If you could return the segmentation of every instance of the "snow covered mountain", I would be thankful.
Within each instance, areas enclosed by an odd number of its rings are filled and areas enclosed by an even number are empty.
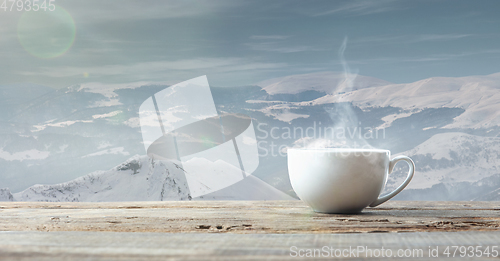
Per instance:
[[[215,192],[192,199],[185,175],[189,175],[176,162],[156,161],[146,156],[134,156],[122,164],[108,171],[100,171],[89,174],[68,182],[52,185],[35,185],[27,189],[12,195],[7,189],[0,190],[0,201],[38,201],[61,202],[90,202],[113,201],[156,201],[179,200],[252,200],[265,199],[269,200],[292,199],[291,197],[267,184],[254,176],[249,176],[245,179],[231,186]]]
[[[52,185],[34,185],[20,192],[13,194],[13,201],[124,201],[147,200],[186,200],[190,197],[188,188],[184,178],[182,169],[176,164],[169,162],[156,162],[149,159],[146,155],[142,157],[134,156],[122,164],[108,171],[99,171],[91,173],[68,182]]]
[[[460,133],[452,132],[437,134],[413,149],[399,154],[410,156],[414,160],[416,167],[416,173],[413,179],[404,192],[398,195],[400,199],[429,200],[436,198],[444,200],[472,200],[489,195],[487,200],[500,200],[500,197],[491,194],[500,187],[500,137],[484,137]],[[398,172],[389,179],[387,187],[391,190],[398,186],[406,178],[406,172],[402,170],[408,168],[397,165]]]
[[[372,86],[364,83],[366,78],[358,76],[352,88],[345,92],[326,91],[328,88],[312,88],[321,82],[319,74],[291,76],[263,87],[270,95],[279,99],[253,100],[247,102],[264,106],[250,109],[259,112],[276,121],[269,128],[263,127],[269,134],[272,127],[279,127],[275,132],[275,136],[283,135],[283,129],[300,125],[305,126],[321,123],[325,126],[332,126],[346,118],[332,112],[335,102],[348,102],[347,109],[341,113],[352,113],[359,121],[359,128],[367,128],[373,131],[383,131],[383,137],[365,139],[367,143],[374,147],[388,149],[394,153],[408,155],[416,161],[417,170],[414,179],[406,190],[395,199],[418,200],[499,200],[498,191],[500,184],[500,113],[500,73],[490,75],[453,78],[439,77],[427,79],[407,84],[390,84],[380,85],[380,81],[374,81]],[[393,189],[403,181],[406,173],[400,170],[389,178],[386,191]],[[311,99],[280,100],[286,93],[297,96],[303,94]],[[294,143],[281,143],[287,146],[295,146],[302,137],[294,137]],[[314,90],[326,93],[315,97],[310,92]],[[296,79],[295,83],[286,83],[292,79]],[[281,96],[271,95],[279,92]],[[361,83],[355,85],[359,78]],[[329,79],[337,77],[330,75]],[[333,82],[339,85],[338,80]]]
[[[487,128],[496,126],[500,126],[500,115],[498,112],[498,104],[500,104],[500,73],[483,76],[472,76],[455,78],[445,77],[438,77],[430,78],[407,84],[390,84],[373,88],[352,89],[353,91],[342,94],[333,94],[322,97],[314,101],[314,103],[329,103],[336,95],[340,99],[353,102],[354,104],[364,108],[369,107],[396,107],[405,110],[411,110],[427,108],[461,108],[465,110],[464,113],[456,117],[453,122],[444,127],[449,129],[458,128]]]

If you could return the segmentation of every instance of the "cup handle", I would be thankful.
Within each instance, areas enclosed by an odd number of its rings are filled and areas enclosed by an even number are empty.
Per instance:
[[[415,168],[415,165],[413,161],[409,157],[405,156],[397,156],[390,161],[389,166],[389,174],[393,172],[392,171],[397,162],[401,161],[402,160],[406,162],[409,166],[409,168],[408,175],[406,179],[400,186],[390,193],[382,197],[380,197],[369,205],[370,207],[374,207],[379,205],[385,202],[393,197],[403,190],[409,183],[413,177]]]

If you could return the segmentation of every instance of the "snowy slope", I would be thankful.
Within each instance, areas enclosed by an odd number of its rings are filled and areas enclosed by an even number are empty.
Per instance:
[[[13,201],[51,201],[55,202],[70,201],[101,202],[106,201],[155,201],[178,200],[191,200],[191,198],[184,171],[180,166],[172,162],[155,161],[146,156],[134,156],[122,164],[108,171],[98,171],[71,181],[54,185],[35,185],[23,191],[13,194]],[[236,199],[240,200],[261,199],[267,200],[290,199],[292,198],[255,177],[251,176],[232,186],[197,199],[202,200]]]
[[[412,110],[426,108],[461,108],[466,110],[463,114],[454,119],[453,123],[445,127],[450,128],[486,128],[494,126],[500,126],[500,73],[484,76],[474,76],[454,78],[444,77],[437,77],[421,80],[413,83],[403,84],[391,84],[374,88],[354,89],[353,91],[342,94],[332,94],[316,99],[312,104],[321,104],[330,103],[336,100],[349,101],[360,107],[385,107],[389,106],[401,108],[407,110]]]
[[[257,85],[262,87],[267,93],[272,95],[281,93],[294,94],[310,90],[317,91],[329,94],[334,92],[338,86],[344,81],[344,74],[339,72],[317,72],[319,73],[314,73],[294,75],[271,79],[258,83]],[[390,82],[371,77],[358,75],[352,88],[354,90],[370,87],[376,87],[390,84]]]
[[[460,133],[441,133],[433,136],[428,140],[419,145],[413,149],[397,154],[400,155],[406,155],[410,157],[414,160],[416,167],[416,172],[413,179],[406,189],[406,193],[412,193],[411,190],[427,190],[429,194],[434,190],[444,190],[436,185],[469,184],[467,190],[463,191],[463,199],[470,200],[475,198],[466,196],[490,193],[486,190],[480,191],[472,191],[475,190],[481,190],[481,185],[477,182],[489,180],[487,182],[500,181],[497,176],[500,172],[500,137],[484,137]],[[402,169],[406,169],[405,164],[398,164],[395,169],[400,169],[399,173],[390,176],[387,186],[390,191],[403,182],[406,176]]]
[[[473,199],[476,201],[500,201],[500,188],[497,189],[488,193],[484,195],[482,195],[476,198]]]

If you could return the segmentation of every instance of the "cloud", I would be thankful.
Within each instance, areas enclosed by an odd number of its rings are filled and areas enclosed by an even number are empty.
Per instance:
[[[336,14],[362,15],[366,15],[386,12],[403,9],[401,7],[395,6],[395,0],[380,0],[376,1],[362,0],[356,0],[352,1],[349,1],[345,4],[343,4],[333,9],[328,10],[313,14],[313,16],[320,16]]]
[[[249,48],[249,49],[257,51],[275,52],[282,53],[291,53],[309,51],[324,51],[325,49],[318,48],[313,46],[299,45],[293,45],[287,46],[288,43],[285,40],[292,36],[286,35],[254,35],[249,38],[255,41],[248,43],[243,44]]]
[[[246,43],[245,45],[251,49],[257,51],[277,52],[280,53],[291,53],[309,51],[323,51],[324,49],[317,48],[312,46],[284,46],[283,47],[281,43],[273,42],[264,42],[260,43]]]
[[[428,34],[426,35],[420,35],[416,37],[415,41],[442,41],[459,39],[467,37],[472,36],[471,34]]]
[[[43,160],[49,157],[50,153],[49,151],[40,151],[36,149],[34,149],[18,152],[12,153],[5,151],[4,152],[2,148],[0,148],[0,159],[2,159],[8,161],[21,161],[21,162],[25,160]]]
[[[113,117],[123,112],[119,110],[118,111],[114,111],[109,113],[103,114],[92,115],[92,118],[95,119],[99,119]]]
[[[84,67],[74,66],[52,67],[45,67],[41,68],[37,71],[26,71],[20,72],[21,75],[38,76],[46,76],[58,78],[80,76],[85,72],[92,76],[103,76],[134,75],[140,78],[147,78],[153,74],[157,74],[174,71],[211,71],[219,73],[224,72],[230,72],[251,70],[283,68],[288,65],[285,63],[272,63],[253,61],[242,58],[196,58],[194,59],[184,59],[172,61],[155,61],[141,62],[129,64],[113,64],[97,66]]]
[[[130,155],[130,153],[126,151],[124,147],[115,147],[117,148],[112,148],[89,154],[86,155],[81,157],[82,158],[93,157],[97,156],[108,155],[112,154],[115,155],[120,154],[126,156]]]
[[[371,45],[378,44],[382,45],[387,44],[404,44],[425,42],[446,41],[450,41],[470,37],[475,35],[469,34],[423,34],[419,35],[410,35],[388,36],[373,36],[367,37],[353,38],[350,40],[350,44],[367,44]]]
[[[463,57],[479,55],[490,54],[500,54],[500,49],[491,49],[487,50],[468,52],[455,53],[443,54],[436,54],[427,56],[413,57],[382,57],[380,58],[368,59],[350,60],[349,63],[356,64],[361,64],[384,63],[389,63],[412,62],[426,62],[443,61],[452,60]]]
[[[292,36],[289,35],[254,35],[250,37],[250,39],[257,40],[283,40],[288,38]]]

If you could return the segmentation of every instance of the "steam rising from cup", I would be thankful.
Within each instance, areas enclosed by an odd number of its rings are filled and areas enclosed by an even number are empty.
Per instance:
[[[334,123],[332,127],[324,128],[324,138],[304,140],[302,140],[304,147],[312,149],[317,148],[362,148],[364,149],[373,148],[366,140],[363,136],[363,128],[360,126],[358,118],[351,103],[345,99],[347,93],[352,92],[357,73],[352,73],[344,54],[347,47],[348,38],[345,37],[341,46],[339,49],[338,54],[343,70],[344,79],[338,83],[331,93],[333,106],[325,109]]]
[[[345,55],[344,54],[346,49],[347,43],[347,37],[345,37],[341,46],[338,53],[339,54],[339,58],[343,68],[344,81],[340,82],[336,89],[336,93],[343,93],[352,90],[354,82],[357,76],[357,73],[353,74],[351,72],[350,68],[347,63],[345,59]],[[337,102],[341,102],[343,97],[341,95],[337,101]]]

